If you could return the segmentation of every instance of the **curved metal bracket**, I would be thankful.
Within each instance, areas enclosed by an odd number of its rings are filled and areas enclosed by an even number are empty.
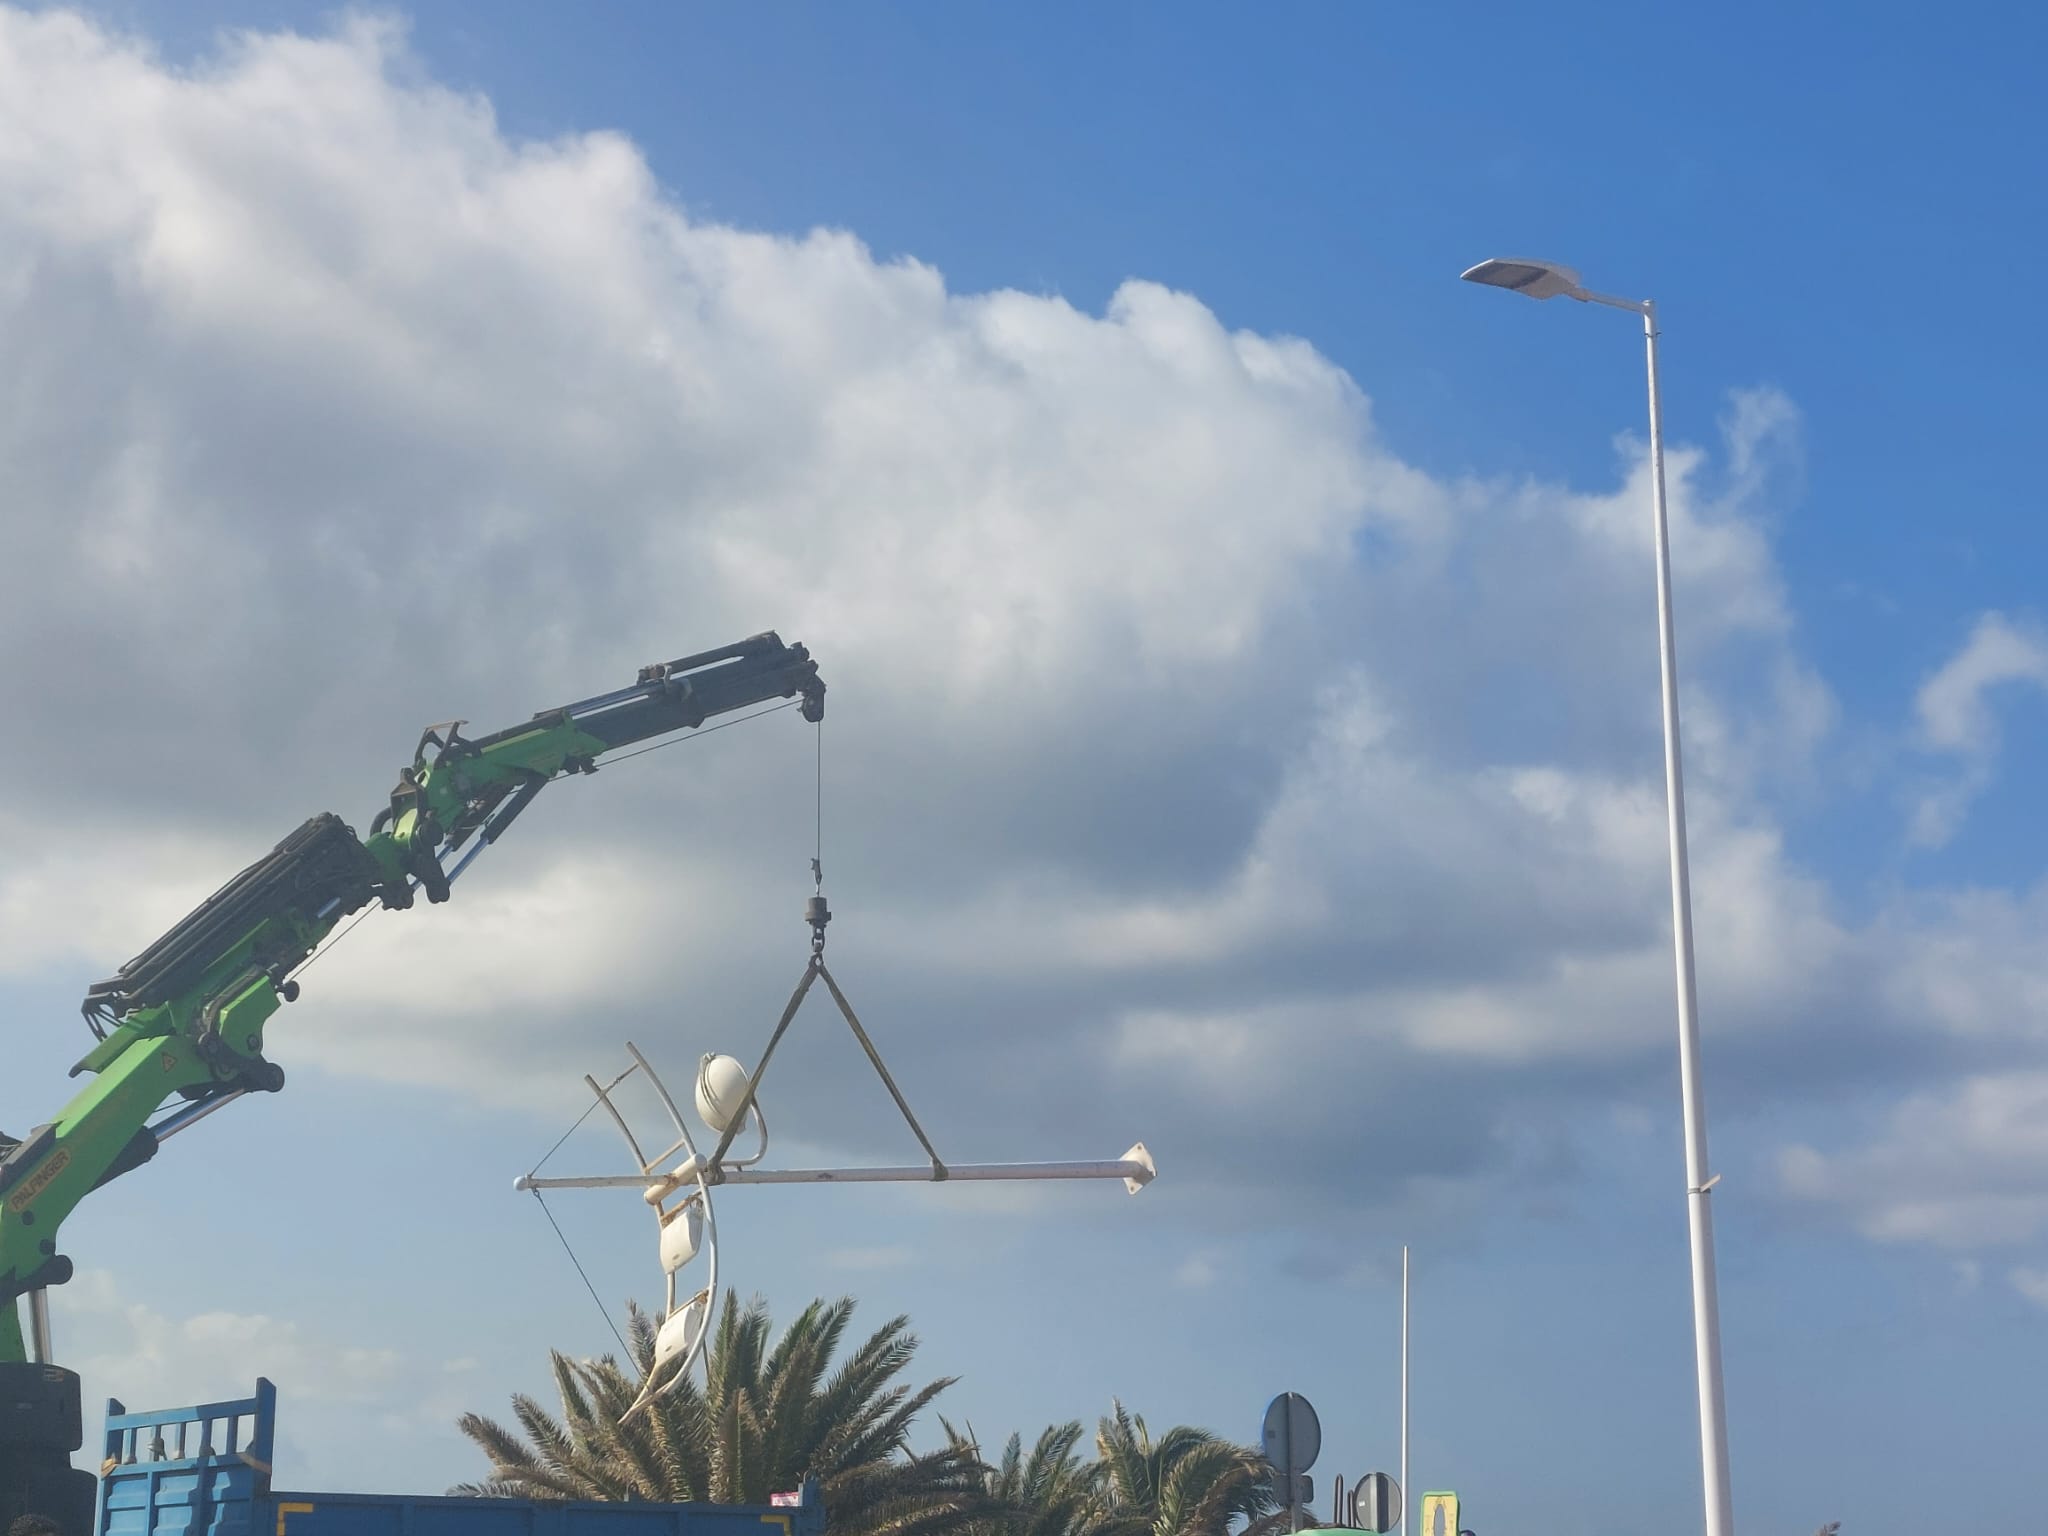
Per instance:
[[[656,1339],[655,1356],[640,1392],[623,1417],[631,1417],[680,1382],[696,1364],[707,1344],[718,1282],[717,1231],[706,1161],[698,1152],[685,1119],[662,1080],[631,1041],[625,1044],[633,1064],[605,1085],[586,1073],[585,1081],[613,1121],[640,1168],[640,1182],[649,1185],[645,1197],[655,1213],[666,1280],[665,1309]],[[664,1109],[676,1134],[673,1143],[649,1157],[611,1096],[634,1075],[643,1075]],[[678,1306],[678,1273],[701,1250],[709,1253],[706,1285]],[[536,1190],[556,1183],[528,1175],[516,1187]],[[670,1171],[669,1164],[678,1153],[688,1154]],[[679,1201],[674,1197],[686,1184],[693,1186]]]

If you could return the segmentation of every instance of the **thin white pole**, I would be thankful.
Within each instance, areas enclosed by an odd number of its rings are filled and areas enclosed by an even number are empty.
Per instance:
[[[715,1185],[749,1185],[805,1183],[948,1182],[1123,1179],[1136,1190],[1157,1176],[1148,1154],[1115,1160],[1002,1164],[948,1164],[942,1177],[929,1165],[799,1169],[721,1168],[709,1181]],[[529,1174],[515,1180],[516,1191],[573,1188],[646,1188],[670,1181],[675,1175],[643,1175],[568,1177],[542,1177]]]
[[[1732,1516],[1712,1225],[1705,1108],[1702,1089],[1681,756],[1657,343],[1655,304],[1645,300],[1641,305],[1646,337],[1663,721],[1687,1187],[1706,1534],[1710,1536],[1732,1536]]]
[[[942,1178],[929,1165],[832,1169],[744,1169],[723,1171],[720,1182],[731,1185],[800,1183],[1006,1181],[1109,1179],[1149,1182],[1154,1171],[1144,1163],[1129,1159],[1097,1162],[960,1165],[948,1164]]]
[[[1399,1490],[1400,1514],[1395,1527],[1405,1532],[1408,1528],[1407,1521],[1413,1498],[1409,1485],[1409,1248],[1404,1244],[1402,1252],[1401,1365],[1400,1467]]]

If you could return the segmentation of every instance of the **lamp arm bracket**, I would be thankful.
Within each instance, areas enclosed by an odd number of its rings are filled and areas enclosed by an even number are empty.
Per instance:
[[[1645,316],[1654,315],[1654,301],[1626,298],[1597,292],[1582,288],[1571,290],[1567,296],[1582,302],[1589,302],[1622,309]]]

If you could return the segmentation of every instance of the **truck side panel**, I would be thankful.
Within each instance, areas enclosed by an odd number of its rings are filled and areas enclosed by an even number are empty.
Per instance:
[[[274,1515],[274,1531],[263,1521],[262,1536],[822,1536],[822,1511],[815,1502],[784,1508],[698,1504],[564,1503],[521,1500],[279,1492],[257,1502],[261,1512]]]
[[[118,1402],[109,1402],[98,1536],[824,1536],[824,1512],[815,1484],[807,1483],[798,1502],[773,1506],[568,1502],[511,1499],[272,1491],[270,1462],[274,1438],[275,1388],[265,1379],[251,1398],[129,1415]]]

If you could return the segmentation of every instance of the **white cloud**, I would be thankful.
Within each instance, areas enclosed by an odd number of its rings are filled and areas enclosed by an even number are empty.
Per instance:
[[[1303,343],[1230,332],[1193,298],[1134,281],[1097,317],[1024,293],[954,296],[927,266],[878,262],[843,232],[790,240],[690,222],[663,199],[631,146],[608,134],[517,146],[499,137],[482,102],[392,79],[392,32],[356,22],[332,40],[245,38],[216,67],[176,76],[68,16],[9,15],[0,44],[11,131],[37,153],[7,165],[19,310],[53,346],[86,320],[62,306],[72,287],[102,287],[92,320],[138,346],[116,399],[82,358],[48,381],[49,393],[92,392],[86,460],[49,458],[21,424],[11,448],[47,517],[13,531],[57,569],[93,564],[96,589],[139,607],[94,623],[131,644],[175,624],[181,663],[209,662],[246,688],[278,661],[319,657],[317,627],[362,637],[346,669],[388,672],[397,655],[374,616],[408,615],[406,665],[444,699],[473,689],[480,666],[551,677],[616,652],[620,629],[670,634],[680,607],[693,637],[779,623],[825,637],[838,675],[887,677],[886,692],[930,710],[971,710],[1085,726],[1120,692],[1182,686],[1241,656],[1373,509],[1364,402],[1346,377]],[[171,595],[230,581],[243,597],[194,619]],[[308,674],[267,692],[289,725]],[[75,89],[108,106],[91,120],[56,107]],[[366,683],[321,672],[319,691],[351,700]]]
[[[346,958],[323,960],[317,978],[324,1002],[353,1013],[387,1013],[444,1018],[498,1013],[516,1005],[549,1009],[611,1004],[649,989],[675,955],[664,934],[717,932],[721,894],[705,871],[668,869],[633,849],[602,849],[550,859],[538,870],[492,881],[480,877],[455,900],[389,917],[374,909],[348,938]]]
[[[2048,881],[2019,894],[1982,890],[1902,902],[1869,931],[1869,971],[1881,982],[1881,1004],[1887,1013],[1923,1023],[1944,1035],[1978,1048],[1994,1047],[2025,1057],[2048,1043],[2048,964],[2043,961],[2043,942],[2048,939]]]
[[[1186,1289],[1205,1290],[1213,1287],[1219,1274],[1215,1256],[1204,1253],[1196,1253],[1186,1258],[1174,1272],[1174,1284]]]
[[[267,1315],[219,1311],[173,1318],[130,1296],[105,1271],[84,1271],[60,1295],[67,1331],[92,1341],[89,1351],[77,1355],[72,1367],[85,1377],[119,1382],[124,1396],[136,1404],[159,1405],[246,1397],[258,1375],[288,1378],[297,1398],[314,1403],[393,1405],[403,1399],[406,1361],[398,1351],[323,1338],[300,1322]]]
[[[2000,613],[1987,613],[1980,618],[1965,646],[1924,683],[1917,697],[1917,711],[1924,739],[1933,748],[1956,752],[1983,752],[1997,747],[1997,728],[1984,696],[1991,689],[2006,682],[2025,681],[2048,687],[2048,642],[2031,629],[2019,627]]]
[[[1720,425],[1728,447],[1728,487],[1724,503],[1741,515],[1773,493],[1775,481],[1798,478],[1803,470],[1802,416],[1797,406],[1783,391],[1770,387],[1757,387],[1732,391]]]
[[[1096,312],[1041,294],[956,292],[927,264],[880,260],[844,231],[777,237],[694,220],[616,134],[515,141],[480,99],[426,83],[394,29],[356,20],[327,38],[245,35],[189,70],[66,13],[1,12],[0,312],[15,363],[0,390],[0,641],[48,660],[0,685],[22,738],[67,746],[0,762],[0,973],[112,967],[308,813],[334,804],[361,827],[421,722],[469,713],[481,729],[628,679],[639,663],[772,626],[815,647],[830,686],[826,860],[838,967],[951,1157],[1079,1129],[1119,1147],[1138,1129],[1191,1187],[1252,1167],[1268,1128],[1214,1112],[1222,1101],[1283,1102],[1306,1169],[1361,1131],[1356,1096],[1456,1092],[1475,1119],[1453,1147],[1390,1129],[1390,1179],[1465,1179],[1669,1060],[1672,1003],[1645,455],[1625,440],[1609,487],[1445,481],[1401,461],[1378,437],[1363,392],[1308,341],[1237,331],[1193,296],[1132,280]],[[445,907],[374,918],[313,972],[276,1055],[501,1102],[556,1106],[632,1032],[690,1053],[760,1039],[800,965],[811,756],[781,720],[552,791]],[[1789,851],[1771,790],[1822,771],[1836,706],[1806,661],[1767,529],[1799,459],[1797,410],[1772,390],[1733,395],[1719,444],[1669,454],[1703,1005],[1763,1096],[1816,1093],[1861,1069],[1839,1037],[2040,1051],[2042,897],[1908,899],[1857,927]],[[1929,746],[1983,751],[1986,690],[2034,673],[2036,640],[1987,626],[1920,697]],[[840,1093],[830,1058],[793,1055],[776,1084],[785,1122],[853,1156],[901,1138],[884,1102]],[[2001,1204],[1965,1221],[1872,1206],[1850,1155],[1812,1151],[1792,1171],[1880,1233],[1954,1243],[2033,1220]],[[932,1199],[1024,1212],[1034,1194],[944,1189]],[[2003,1200],[1959,1153],[1956,1185]]]
[[[9,855],[0,869],[0,976],[44,973],[60,968],[88,968],[98,977],[141,946],[137,938],[159,932],[200,902],[234,870],[264,852],[170,826],[128,827],[68,834],[12,811],[0,809],[0,834]]]
[[[1998,612],[1982,614],[1963,648],[1921,685],[1916,702],[1920,738],[1928,749],[1961,758],[1961,767],[1951,779],[1922,792],[1914,807],[1908,836],[1915,846],[1941,847],[1951,840],[1977,797],[1992,780],[2001,736],[1987,696],[2005,685],[2025,682],[2048,690],[2048,641],[2034,627],[2017,624]]]
[[[280,1481],[299,1486],[361,1486],[363,1465],[389,1462],[392,1445],[429,1446],[444,1454],[464,1444],[451,1431],[457,1415],[474,1405],[479,1361],[469,1357],[445,1358],[430,1352],[332,1336],[317,1309],[300,1318],[220,1310],[179,1314],[137,1297],[132,1282],[98,1270],[85,1270],[53,1295],[54,1329],[67,1366],[81,1374],[88,1404],[110,1387],[132,1411],[248,1398],[260,1376],[280,1384],[276,1461]]]
[[[2048,1269],[2015,1268],[2009,1272],[2008,1279],[2015,1290],[2023,1297],[2044,1309],[2048,1309]]]
[[[1788,1147],[1780,1158],[1780,1174],[1790,1195],[1844,1207],[1867,1236],[1886,1242],[1911,1241],[1962,1251],[2029,1243],[2048,1233],[2048,1071],[1973,1077],[1960,1085],[1910,1096],[1891,1112],[1879,1136],[1859,1149],[1830,1155],[1807,1146]]]

